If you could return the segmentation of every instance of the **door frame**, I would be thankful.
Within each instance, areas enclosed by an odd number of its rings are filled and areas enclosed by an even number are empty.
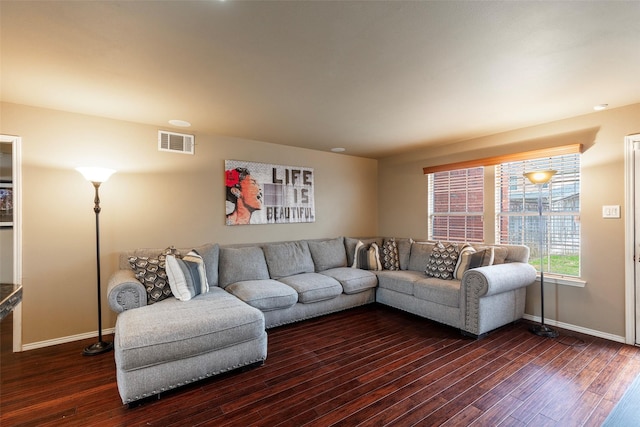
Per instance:
[[[636,225],[640,225],[635,223],[636,214],[635,199],[635,195],[640,188],[636,188],[635,177],[640,171],[635,170],[635,151],[640,149],[640,134],[633,134],[625,137],[625,227],[625,340],[626,344],[635,345],[639,344],[636,339],[636,331],[638,327],[636,323],[637,316],[636,311],[640,312],[640,308],[636,299],[636,288],[640,283],[636,283],[636,269],[637,263],[636,256],[640,256],[640,251],[636,254]]]
[[[12,143],[12,167],[13,203],[13,283],[22,284],[22,173],[21,166],[22,162],[21,141],[21,137],[10,135],[0,135],[0,143]],[[13,351],[18,352],[22,351],[22,303],[20,303],[14,308],[13,315]]]

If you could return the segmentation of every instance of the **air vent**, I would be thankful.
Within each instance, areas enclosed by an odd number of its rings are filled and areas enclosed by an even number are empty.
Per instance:
[[[160,151],[164,151],[188,154],[194,154],[195,136],[193,135],[183,134],[165,131],[158,131],[158,148]]]

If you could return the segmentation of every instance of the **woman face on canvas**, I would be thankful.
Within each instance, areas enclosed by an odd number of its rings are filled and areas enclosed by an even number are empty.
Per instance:
[[[241,199],[246,207],[252,210],[260,210],[262,207],[262,191],[257,181],[249,175],[246,175],[245,178],[240,181],[240,194],[238,198]]]

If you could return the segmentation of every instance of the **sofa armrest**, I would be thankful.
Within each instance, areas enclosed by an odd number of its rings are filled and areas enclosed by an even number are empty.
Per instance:
[[[109,280],[107,294],[110,307],[114,312],[118,313],[135,308],[141,307],[147,305],[147,296],[145,288],[135,276],[133,270],[122,269],[116,271]]]
[[[536,280],[536,271],[534,267],[527,263],[521,262],[510,263],[481,267],[469,270],[464,273],[461,284],[462,298],[478,298],[497,294],[528,286]]]
[[[495,265],[468,270],[462,278],[460,300],[462,332],[474,336],[480,336],[487,332],[505,324],[515,321],[522,317],[525,299],[524,292],[519,292],[536,280],[536,271],[534,267],[524,262],[514,262],[503,264]]]

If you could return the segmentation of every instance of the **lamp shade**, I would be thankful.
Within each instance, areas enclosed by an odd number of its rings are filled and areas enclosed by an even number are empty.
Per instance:
[[[555,170],[546,170],[542,171],[538,171],[528,172],[522,173],[531,183],[536,184],[544,184],[551,180],[551,178],[558,172]]]
[[[75,169],[82,174],[88,181],[93,182],[102,183],[107,181],[112,174],[117,171],[113,169],[94,167],[79,167]]]

